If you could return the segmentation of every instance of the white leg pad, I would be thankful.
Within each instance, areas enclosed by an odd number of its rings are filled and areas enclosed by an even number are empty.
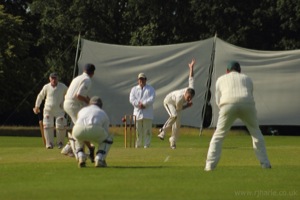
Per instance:
[[[57,144],[61,143],[64,144],[66,134],[66,130],[64,129],[56,129],[56,134]]]
[[[100,144],[99,145],[98,151],[97,151],[96,155],[95,160],[105,160],[107,156],[112,144],[113,144],[113,139],[112,137],[108,137],[105,141]]]
[[[52,146],[53,148],[54,142],[54,128],[44,128],[44,134],[46,142],[46,147]]]
[[[65,118],[63,117],[65,116],[60,116],[56,118],[56,132],[57,144],[61,143],[64,144],[64,142],[66,134],[66,127],[67,123]]]
[[[74,156],[75,154],[76,159],[78,159],[76,151],[75,143],[75,139],[73,138],[71,133],[69,132],[68,131],[68,136],[70,145],[72,149]]]

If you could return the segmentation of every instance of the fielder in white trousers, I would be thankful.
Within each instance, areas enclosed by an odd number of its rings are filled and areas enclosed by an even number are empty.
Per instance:
[[[71,83],[65,96],[64,107],[64,109],[68,115],[69,115],[72,120],[73,124],[75,124],[77,120],[77,115],[81,108],[85,107],[84,106],[89,104],[89,100],[88,93],[89,92],[92,85],[92,80],[90,79],[94,76],[95,67],[93,64],[87,63],[89,64],[84,65],[82,74],[73,79]],[[74,155],[75,151],[75,146],[74,139],[71,132],[68,132],[69,142],[62,150],[61,153],[65,155]],[[90,158],[93,163],[94,157],[94,146],[88,142],[86,144],[88,147],[90,151]],[[76,160],[77,158],[77,154],[75,154]]]
[[[193,60],[188,64],[189,68],[189,70],[188,87],[170,92],[165,98],[164,101],[164,106],[169,115],[169,117],[163,126],[159,131],[158,138],[162,139],[163,141],[166,133],[166,130],[172,127],[172,133],[170,138],[169,139],[171,149],[176,149],[176,143],[178,139],[179,134],[179,130],[181,126],[181,112],[187,108],[191,107],[193,103],[192,102],[193,97],[195,96],[194,83],[194,69],[195,59],[191,59]]]
[[[107,166],[106,162],[106,158],[111,145],[113,142],[113,140],[105,129],[100,125],[82,125],[78,124],[78,125],[75,124],[73,128],[73,137],[76,138],[75,145],[77,156],[79,160],[79,167],[83,167],[85,166],[86,158],[83,148],[85,141],[88,141],[94,144],[98,144],[98,148],[96,153],[95,162],[95,166],[98,167],[105,167]]]
[[[256,119],[256,112],[254,104],[244,104],[229,104],[225,105],[220,109],[218,121],[216,130],[211,140],[208,152],[206,163],[206,170],[208,171],[214,169],[217,165],[220,159],[223,141],[231,126],[236,119],[239,118],[244,122],[252,138],[253,148],[255,152],[257,158],[260,162],[263,168],[270,168],[270,163],[268,159],[263,136],[259,128],[258,123]]]
[[[167,121],[165,123],[162,129],[167,129],[171,127],[172,128],[171,135],[169,139],[170,144],[172,149],[172,144],[174,145],[178,139],[179,135],[179,131],[181,126],[181,114],[182,110],[176,110],[176,108],[174,105],[170,104],[169,104],[167,99],[165,99],[164,104],[164,106],[169,115],[169,117]]]
[[[207,156],[205,171],[210,171],[215,169],[220,159],[223,140],[230,129],[234,121],[239,118],[244,122],[252,138],[253,148],[262,168],[271,168],[271,165],[267,155],[264,139],[259,127],[253,94],[253,84],[251,78],[241,73],[239,62],[231,62],[227,67],[227,73],[219,78],[216,83],[216,103],[220,108],[217,126],[210,143]]]
[[[90,105],[81,109],[78,113],[78,117],[76,122],[73,128],[73,137],[76,139],[75,144],[76,152],[78,160],[78,167],[86,167],[86,156],[84,152],[84,145],[86,141],[91,142],[98,144],[98,148],[96,153],[95,162],[95,167],[105,167],[107,166],[106,162],[106,158],[111,146],[113,142],[113,138],[109,133],[109,119],[105,111],[101,109],[102,107],[102,101],[100,97],[95,96],[90,99]]]

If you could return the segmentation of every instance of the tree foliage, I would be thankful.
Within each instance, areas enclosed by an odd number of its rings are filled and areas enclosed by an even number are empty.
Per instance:
[[[299,33],[300,27],[300,4],[298,0],[278,0],[277,2],[277,6],[276,10],[278,13],[280,19],[280,23],[278,23],[280,27],[280,37],[278,38],[279,42],[278,43],[278,47],[281,49],[291,50],[292,49],[299,49],[300,45],[300,37]]]
[[[0,83],[2,86],[0,90],[1,94],[0,107],[1,114],[8,110],[16,109],[19,104],[28,93],[32,91],[32,81],[37,80],[39,70],[42,65],[39,59],[30,53],[34,40],[30,32],[25,29],[26,25],[23,16],[15,16],[6,12],[3,5],[0,5],[0,48]],[[21,108],[28,106],[28,101],[25,101]]]
[[[299,30],[300,26],[300,5],[298,0],[253,0],[249,1],[231,0],[170,0],[166,1],[156,0],[43,0],[0,0],[0,83],[6,87],[1,89],[2,96],[0,106],[1,114],[14,112],[17,107],[20,111],[33,106],[37,92],[48,80],[47,78],[50,72],[55,71],[61,75],[61,80],[68,85],[73,77],[73,73],[77,43],[79,32],[83,38],[95,41],[107,43],[129,45],[161,45],[195,41],[212,37],[217,33],[218,37],[230,43],[247,48],[262,50],[287,50],[300,48]]]

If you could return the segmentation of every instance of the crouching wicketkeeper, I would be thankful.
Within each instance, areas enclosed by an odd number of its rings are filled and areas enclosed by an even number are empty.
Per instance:
[[[85,167],[86,163],[86,155],[84,152],[84,142],[88,141],[94,144],[98,144],[98,148],[96,153],[95,162],[95,167],[105,167],[107,166],[106,162],[106,158],[112,144],[113,140],[108,131],[109,127],[109,119],[107,115],[103,109],[102,111],[102,101],[99,97],[95,96],[90,99],[89,106],[82,108],[78,113],[78,117],[76,122],[73,128],[73,132],[72,134],[75,139],[75,147],[78,160],[78,167]]]

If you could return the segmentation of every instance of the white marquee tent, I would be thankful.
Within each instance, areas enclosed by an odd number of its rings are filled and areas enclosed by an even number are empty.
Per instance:
[[[112,125],[122,124],[121,119],[125,114],[132,114],[133,109],[129,102],[129,93],[131,88],[137,84],[137,76],[140,72],[144,72],[148,78],[147,83],[153,86],[156,91],[156,99],[154,105],[154,124],[163,124],[168,116],[163,106],[163,99],[170,91],[187,87],[188,83],[188,64],[192,58],[196,58],[195,73],[195,85],[196,95],[193,100],[194,104],[192,108],[183,111],[182,125],[197,127],[202,127],[202,114],[204,105],[206,101],[207,87],[209,81],[211,81],[211,86],[210,90],[212,94],[210,101],[212,108],[212,120],[211,127],[215,127],[218,115],[218,109],[214,101],[214,90],[216,79],[220,76],[225,73],[227,63],[232,60],[240,61],[242,72],[248,75],[253,79],[254,85],[254,93],[258,114],[259,123],[262,125],[300,125],[300,104],[298,103],[300,99],[300,50],[288,51],[257,51],[238,47],[227,43],[216,37],[200,41],[194,42],[171,45],[153,46],[128,46],[107,44],[81,39],[81,50],[78,62],[79,73],[81,73],[82,66],[87,63],[93,63],[96,67],[95,75],[93,78],[93,84],[90,96],[96,95],[101,96],[104,103],[104,107],[110,118]],[[241,125],[241,122],[236,121],[235,125]]]

